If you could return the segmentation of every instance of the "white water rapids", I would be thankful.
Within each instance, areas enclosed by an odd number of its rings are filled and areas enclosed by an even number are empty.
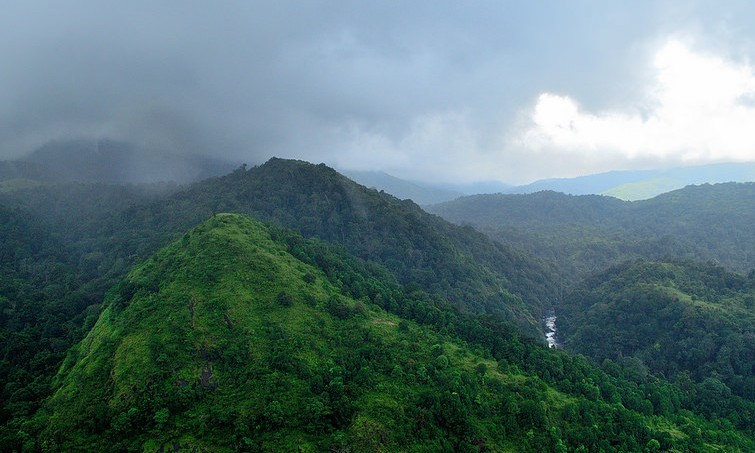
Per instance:
[[[545,335],[547,344],[549,348],[560,348],[560,343],[558,342],[557,335],[556,321],[557,317],[554,311],[549,311],[543,318],[545,325]]]

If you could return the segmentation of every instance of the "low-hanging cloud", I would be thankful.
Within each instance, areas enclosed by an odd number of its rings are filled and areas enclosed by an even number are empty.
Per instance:
[[[571,154],[579,159],[598,161],[608,159],[628,162],[641,160],[679,164],[705,163],[719,161],[748,161],[755,157],[755,76],[750,63],[727,60],[719,56],[695,52],[679,40],[670,38],[656,54],[653,61],[654,77],[652,83],[648,86],[644,112],[609,111],[591,112],[583,110],[577,101],[568,96],[549,93],[540,94],[530,117],[532,125],[516,139],[516,144],[540,152]]]
[[[6,1],[0,21],[0,159],[16,157],[49,141],[70,138],[110,138],[172,153],[199,154],[256,164],[274,156],[299,158],[355,170],[381,170],[412,179],[455,182],[494,179],[517,183],[535,179],[675,161],[694,161],[697,152],[714,159],[738,159],[747,133],[735,125],[750,121],[750,100],[740,78],[728,83],[740,94],[722,104],[700,98],[708,112],[707,130],[691,117],[674,117],[671,107],[691,112],[659,78],[647,86],[647,68],[663,73],[663,68],[647,66],[648,45],[676,28],[687,29],[702,17],[720,18],[728,30],[746,30],[754,10],[743,3],[679,8],[677,2],[642,0],[628,4],[609,2],[482,2],[470,5],[457,2],[424,0],[402,4],[341,0],[302,2],[277,1],[233,2],[75,0],[71,1]],[[720,58],[720,72],[749,75],[746,64]],[[746,31],[727,40],[741,44],[733,53],[751,55]],[[718,36],[716,30],[699,26],[692,35]],[[671,60],[685,55],[670,48],[669,68],[680,67]],[[686,143],[662,131],[686,131]],[[728,113],[712,121],[713,106]],[[690,56],[715,60],[714,56],[688,51]],[[722,137],[729,137],[732,146],[723,146]]]

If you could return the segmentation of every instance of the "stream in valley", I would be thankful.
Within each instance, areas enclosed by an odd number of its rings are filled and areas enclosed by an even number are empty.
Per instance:
[[[558,340],[556,323],[557,317],[554,310],[549,310],[543,317],[543,321],[545,325],[545,337],[549,348],[559,348],[562,346]]]

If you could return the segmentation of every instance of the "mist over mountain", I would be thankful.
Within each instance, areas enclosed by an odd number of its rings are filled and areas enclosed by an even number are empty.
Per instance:
[[[103,139],[86,140],[81,139],[50,142],[17,160],[0,162],[0,176],[1,180],[28,179],[43,182],[94,182],[118,184],[133,184],[170,181],[181,183],[191,182],[227,173],[239,164],[206,156],[163,151],[141,147],[130,143]]]
[[[370,172],[344,171],[345,174],[363,185],[385,191],[403,199],[410,199],[423,206],[447,202],[466,195],[502,193],[507,194],[526,194],[544,191],[551,191],[574,195],[607,195],[624,200],[632,201],[648,199],[660,194],[695,184],[710,184],[728,182],[755,182],[755,163],[722,163],[696,166],[634,171],[614,171],[571,178],[563,178],[539,180],[529,184],[516,186],[493,181],[463,184],[457,183],[434,184],[397,178],[384,172]]]

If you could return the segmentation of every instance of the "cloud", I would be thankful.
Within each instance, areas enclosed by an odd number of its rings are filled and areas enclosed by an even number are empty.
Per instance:
[[[481,2],[470,5],[449,1],[420,0],[397,7],[391,2],[356,2],[344,0],[224,2],[73,0],[69,2],[9,0],[0,19],[0,159],[17,156],[48,141],[63,138],[111,138],[175,152],[197,153],[257,164],[274,155],[327,163],[349,169],[380,170],[415,179],[457,181],[489,179],[517,182],[669,161],[691,160],[743,148],[754,101],[745,86],[751,75],[746,63],[671,47],[655,66],[647,64],[646,45],[676,29],[691,30],[691,36],[728,36],[721,47],[737,55],[755,55],[749,18],[755,11],[746,1],[711,4],[644,0],[633,2]],[[736,94],[719,91],[712,99],[686,98],[695,88],[679,83],[674,67],[703,78],[696,64],[714,72],[705,77],[722,80],[719,71],[730,75],[724,85]],[[704,102],[707,113],[715,103],[727,112],[716,125],[708,116],[705,130],[690,114]],[[687,130],[684,142],[668,131]],[[692,85],[706,84],[705,80],[686,79]],[[735,120],[748,125],[738,131]],[[675,116],[673,107],[688,116]],[[722,136],[732,142],[724,148]]]
[[[581,108],[578,101],[568,96],[550,93],[541,93],[529,116],[530,126],[514,140],[513,144],[536,152],[557,153],[585,161],[623,161],[627,163],[645,161],[688,164],[718,161],[752,161],[755,157],[755,74],[750,63],[728,60],[714,54],[695,52],[679,39],[669,39],[655,54],[652,67],[654,76],[646,91],[646,101],[631,113],[627,109],[591,112]]]

